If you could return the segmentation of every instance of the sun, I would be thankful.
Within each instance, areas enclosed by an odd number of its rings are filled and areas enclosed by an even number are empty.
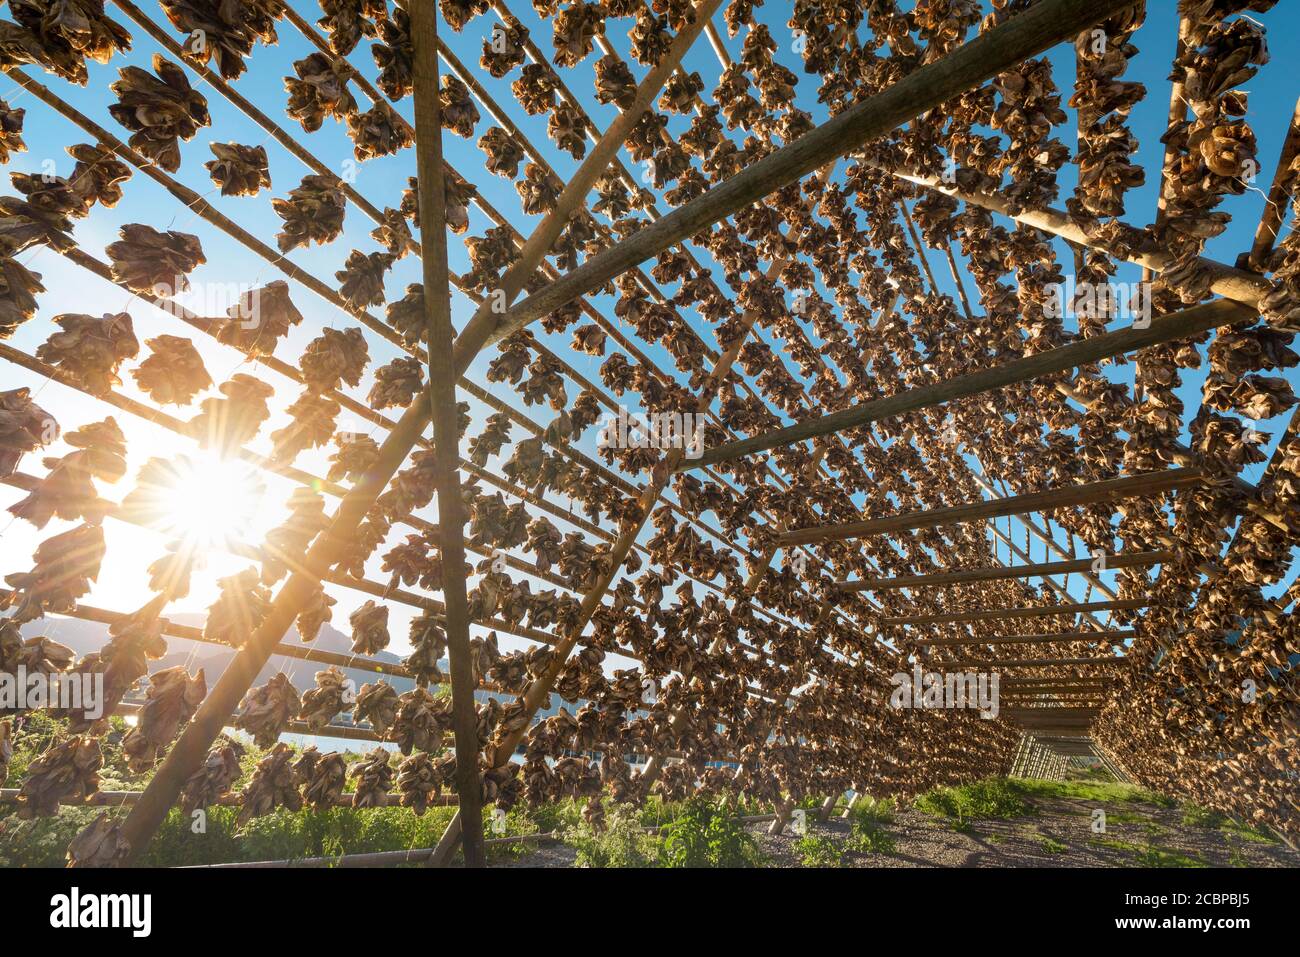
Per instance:
[[[132,498],[149,526],[194,549],[209,550],[245,542],[263,508],[266,489],[253,467],[239,459],[207,452],[162,459],[151,459],[142,470],[139,484]]]

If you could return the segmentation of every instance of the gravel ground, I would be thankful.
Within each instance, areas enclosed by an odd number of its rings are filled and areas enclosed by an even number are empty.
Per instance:
[[[957,830],[951,820],[931,817],[913,809],[900,810],[883,830],[895,841],[893,854],[843,851],[842,866],[876,868],[931,867],[1149,867],[1143,853],[1158,853],[1167,866],[1300,867],[1300,855],[1279,843],[1261,843],[1228,830],[1184,825],[1181,810],[1138,802],[1112,802],[1104,805],[1107,817],[1105,834],[1092,833],[1092,811],[1103,805],[1089,800],[1032,798],[1034,813],[1016,819],[972,821],[965,830]],[[800,839],[788,831],[778,836],[767,835],[767,822],[750,825],[771,867],[803,867],[797,845]],[[572,867],[576,852],[563,844],[548,841],[526,855],[493,862],[500,867]],[[830,822],[820,823],[810,811],[809,834],[829,837],[844,847],[851,832],[848,822],[838,818],[839,810]]]
[[[854,867],[1143,867],[1143,852],[1150,848],[1162,853],[1169,865],[1192,866],[1300,867],[1300,856],[1279,843],[1260,843],[1224,830],[1183,825],[1182,810],[1137,802],[1106,804],[1107,822],[1105,834],[1092,833],[1092,813],[1101,803],[1066,799],[1032,799],[1035,814],[1013,819],[972,821],[964,831],[955,830],[952,820],[935,818],[912,809],[896,812],[893,822],[883,828],[897,845],[892,854],[845,851],[842,864]],[[801,866],[797,838],[788,832],[778,836],[768,836],[766,823],[751,826],[774,866]],[[809,820],[809,833],[843,841],[850,834],[848,822],[834,819],[824,824]]]

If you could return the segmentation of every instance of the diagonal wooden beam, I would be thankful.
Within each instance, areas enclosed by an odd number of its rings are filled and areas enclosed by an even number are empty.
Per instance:
[[[426,406],[411,405],[384,440],[374,466],[361,477],[343,498],[328,528],[316,540],[275,597],[263,621],[244,644],[208,694],[123,823],[120,834],[128,848],[126,865],[138,860],[192,774],[199,769],[211,745],[286,632],[328,573],[331,566],[351,548],[355,531],[420,437],[429,414]]]
[[[702,468],[769,449],[859,427],[891,417],[1048,376],[1163,343],[1189,338],[1211,329],[1253,321],[1257,315],[1255,309],[1230,300],[1220,300],[1157,317],[1146,328],[1128,328],[1083,339],[1061,347],[954,378],[902,392],[747,439],[726,443],[680,465],[682,470]]]
[[[1122,499],[1155,495],[1177,488],[1200,484],[1206,479],[1201,469],[1169,469],[1096,482],[1069,486],[1016,496],[986,500],[957,506],[908,512],[861,522],[803,528],[775,536],[782,546],[828,542],[939,526],[1053,509],[1110,502]]]
[[[579,214],[587,194],[610,166],[624,142],[660,93],[673,72],[720,4],[722,0],[702,0],[697,5],[694,19],[680,30],[665,54],[638,85],[633,101],[609,126],[557,198],[554,206],[520,249],[520,259],[501,276],[498,288],[504,291],[504,304],[508,306],[522,290],[532,275],[536,262],[526,266],[534,253],[544,254],[550,250],[571,218]],[[510,319],[519,307],[501,312],[501,296],[489,296],[457,337],[451,363],[457,375],[463,375],[483,347],[507,336],[525,324],[512,325]],[[577,293],[565,302],[579,297]]]
[[[840,156],[853,151],[965,91],[1077,34],[1128,5],[1128,0],[1044,0],[983,33],[936,62],[922,66],[885,90],[855,105],[644,228],[628,240],[602,252],[508,311],[493,332],[493,338],[508,335],[686,238],[756,202]]]
[[[1032,606],[992,609],[944,614],[882,618],[880,624],[885,627],[892,626],[957,623],[983,620],[1031,618],[1115,610],[1134,610],[1148,607],[1150,602],[1139,599],[1081,603],[1052,606]]]
[[[867,161],[868,165],[907,181],[933,190],[970,204],[1004,215],[1018,223],[1036,228],[1080,246],[1086,246],[1158,273],[1173,265],[1174,258],[1169,252],[1153,244],[1132,249],[1124,256],[1117,256],[1113,249],[1091,237],[1064,212],[1052,208],[1034,209],[1018,207],[1005,198],[997,194],[963,190],[944,184],[939,178],[900,168],[890,168]],[[1211,277],[1211,292],[1254,308],[1271,289],[1271,282],[1258,274],[1199,256],[1195,263]]]
[[[1266,262],[1275,245],[1289,201],[1293,193],[1296,179],[1292,166],[1300,156],[1300,101],[1298,101],[1290,121],[1261,218],[1250,251],[1239,258],[1238,263],[1240,267],[1264,272]]]
[[[1086,246],[1106,253],[1112,257],[1143,266],[1145,275],[1167,269],[1174,259],[1167,251],[1155,246],[1140,247],[1120,256],[1102,241],[1092,239],[1064,212],[1054,209],[1028,209],[1017,206],[998,194],[963,190],[944,184],[939,178],[902,168],[891,168],[867,160],[868,165],[910,182],[1005,216],[1018,223],[1029,226],[1059,237],[1076,246]],[[1254,308],[1272,289],[1271,281],[1257,273],[1198,256],[1195,264],[1211,278],[1210,289],[1216,294]],[[1238,476],[1232,479],[1232,485],[1248,497],[1248,510],[1285,532],[1290,530],[1285,518],[1257,497],[1257,488]],[[1171,445],[1176,462],[1194,464],[1200,457],[1183,443],[1176,440]],[[1058,381],[1052,384],[1058,392],[1083,404],[1088,404],[1068,382]],[[1186,110],[1176,88],[1171,101],[1171,124]],[[1163,216],[1164,200],[1162,195],[1157,221]]]
[[[1074,560],[1030,565],[977,568],[915,576],[907,576],[839,582],[836,586],[845,591],[876,591],[902,588],[935,587],[1007,579],[1029,578],[1077,572],[1092,568],[1093,559]],[[1176,555],[1170,551],[1150,551],[1130,554],[1126,553],[1107,557],[1106,569],[1154,566],[1173,559]]]
[[[413,76],[418,194],[420,215],[430,417],[433,425],[438,516],[438,543],[443,572],[442,587],[451,684],[458,804],[471,823],[463,830],[462,843],[466,867],[486,867],[482,812],[477,709],[470,638],[464,538],[465,510],[459,472],[459,440],[456,376],[450,359],[455,336],[450,313],[451,297],[445,215],[446,208],[437,52],[437,14],[432,2],[409,3],[413,56]]]

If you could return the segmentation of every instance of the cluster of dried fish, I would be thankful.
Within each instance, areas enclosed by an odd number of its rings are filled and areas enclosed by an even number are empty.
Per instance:
[[[211,125],[206,98],[191,87],[184,69],[164,58],[162,54],[155,54],[152,61],[153,75],[138,66],[127,66],[120,71],[120,78],[109,86],[119,101],[109,106],[109,111],[115,120],[132,132],[128,144],[149,160],[168,172],[177,172],[181,163],[179,140],[190,140],[200,128]]]
[[[135,336],[131,316],[124,313],[106,314],[99,318],[83,314],[64,314],[55,316],[53,321],[61,330],[52,334],[36,351],[36,358],[55,367],[76,385],[95,395],[105,395],[122,382],[118,375],[121,364],[139,353],[139,343]]]
[[[247,146],[233,142],[221,143],[213,141],[209,146],[215,158],[205,163],[213,182],[220,187],[222,196],[253,196],[272,185],[267,154],[264,146]]]
[[[167,298],[177,295],[189,289],[187,274],[206,261],[198,236],[175,231],[161,232],[143,224],[130,224],[122,227],[119,240],[108,245],[105,250],[111,261],[113,279],[136,292]]]
[[[49,613],[67,612],[75,608],[76,602],[90,590],[91,583],[97,578],[106,549],[103,531],[99,524],[83,524],[42,541],[33,555],[34,566],[29,572],[15,572],[4,577],[14,591],[0,598],[0,609],[14,607],[11,618],[15,623],[38,619]]]
[[[234,725],[239,729],[249,732],[260,747],[271,747],[294,718],[301,712],[301,699],[286,674],[278,673],[266,684],[252,690],[244,697]],[[276,748],[288,746],[281,744]]]
[[[199,393],[211,387],[213,382],[198,351],[189,338],[170,335],[161,335],[144,341],[150,353],[131,373],[139,388],[160,405],[189,405]]]
[[[141,773],[153,767],[161,755],[179,733],[181,726],[191,718],[208,692],[203,670],[192,677],[182,665],[154,672],[150,677],[150,686],[136,724],[121,741],[128,766],[134,773]]]
[[[276,238],[281,253],[314,243],[325,244],[331,242],[341,234],[346,210],[346,200],[339,180],[335,177],[322,174],[309,174],[291,191],[287,199],[272,199],[272,207],[284,222],[284,227]]]
[[[274,45],[278,39],[274,24],[284,13],[283,0],[162,0],[163,9],[171,23],[180,31],[192,38],[187,47],[188,53],[197,61],[206,65],[215,61],[217,71],[226,80],[236,79],[247,69],[243,59],[250,55],[257,39],[268,45]]]
[[[0,22],[0,56],[8,63],[35,63],[74,83],[85,85],[88,79],[86,58],[106,64],[116,53],[130,50],[131,35],[120,25],[105,15],[103,0],[69,0],[57,4],[49,0],[14,0],[8,5],[17,23]]]
[[[224,452],[238,448],[258,433],[262,425],[270,416],[268,401],[274,394],[273,388],[255,377],[244,373],[237,373],[217,387],[222,397],[210,397],[199,402],[200,411],[188,424],[189,429],[203,447]]]
[[[81,519],[93,524],[101,522],[112,505],[98,496],[94,483],[96,479],[110,484],[119,481],[126,473],[126,440],[115,420],[110,417],[100,422],[85,426],[66,434],[63,439],[77,450],[61,457],[44,459],[46,474],[27,496],[7,509],[14,515],[42,528],[53,518],[74,521]]]

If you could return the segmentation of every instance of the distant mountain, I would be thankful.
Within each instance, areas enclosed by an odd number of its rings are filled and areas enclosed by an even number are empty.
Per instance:
[[[160,660],[150,662],[150,673],[181,665],[192,673],[202,668],[209,688],[213,686],[235,655],[235,649],[206,642],[167,637],[168,651]],[[80,657],[100,650],[109,640],[108,626],[95,622],[49,615],[44,619],[22,625],[23,637],[44,635],[69,647]],[[300,693],[315,687],[315,674],[329,666],[309,661],[274,654],[255,679],[254,686],[262,685],[278,672],[284,672]],[[302,642],[295,627],[290,629],[281,643],[346,655],[351,655],[351,638],[329,624],[325,624],[313,643]],[[343,668],[345,675],[353,680],[357,689],[382,678],[400,694],[415,688],[413,679],[389,675],[380,676],[366,670]],[[176,612],[165,616],[175,624],[201,628],[206,620],[206,614],[199,612]],[[563,702],[553,694],[546,707],[539,709],[538,717],[543,718],[557,713]],[[478,690],[475,698],[482,700],[492,697],[509,704],[515,696]],[[400,664],[403,658],[386,650],[371,657],[387,663]],[[444,659],[438,664],[445,674],[448,670],[448,662]],[[347,719],[340,717],[335,722],[347,723]],[[564,704],[572,712],[577,706]]]
[[[150,662],[150,673],[181,665],[193,672],[203,668],[208,686],[212,686],[224,671],[236,653],[235,649],[211,643],[168,637],[168,653],[156,661]],[[21,626],[24,637],[44,635],[69,647],[81,657],[101,649],[109,641],[108,625],[77,619],[50,616]],[[315,687],[315,673],[329,666],[274,654],[259,674],[255,685],[263,684],[278,672],[285,672],[299,692]],[[293,627],[281,643],[347,655],[351,654],[351,639],[327,623],[322,628],[315,642],[303,643]],[[174,623],[194,627],[202,627],[206,619],[204,613],[180,612],[165,616]],[[344,673],[353,680],[357,688],[379,677],[370,671],[343,668]],[[395,676],[383,676],[400,694],[414,687],[412,679]],[[400,664],[402,657],[385,650],[371,657],[392,664]]]

